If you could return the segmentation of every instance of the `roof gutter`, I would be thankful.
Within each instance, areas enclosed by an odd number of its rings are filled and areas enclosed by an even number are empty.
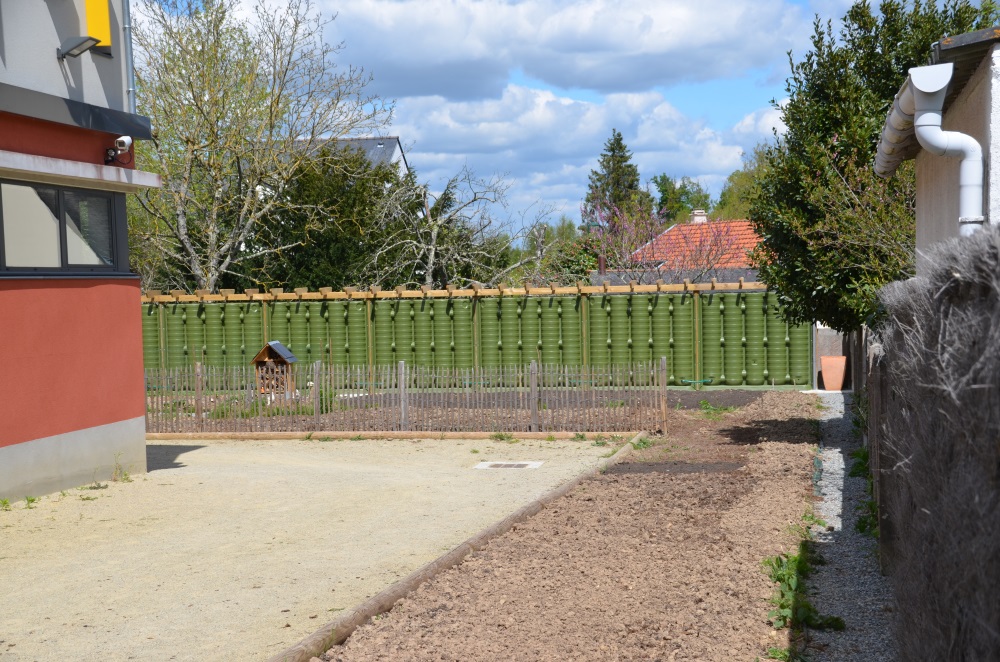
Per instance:
[[[917,144],[936,156],[961,157],[959,181],[959,218],[960,234],[966,236],[975,233],[985,222],[983,211],[983,187],[984,171],[982,149],[978,142],[967,134],[942,130],[943,106],[954,67],[952,63],[912,68],[896,96],[887,117],[878,146],[875,164],[876,175],[885,178],[892,176],[903,160],[914,158],[919,150]]]

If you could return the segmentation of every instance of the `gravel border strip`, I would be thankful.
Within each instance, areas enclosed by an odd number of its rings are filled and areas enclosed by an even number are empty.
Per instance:
[[[361,604],[325,625],[293,646],[270,658],[267,662],[308,662],[331,648],[346,641],[353,631],[377,615],[391,610],[397,601],[403,598],[422,584],[442,572],[462,562],[469,554],[482,548],[491,540],[507,532],[517,524],[533,516],[550,503],[567,494],[582,482],[606,470],[626,457],[647,433],[641,430],[612,456],[602,459],[596,467],[552,490],[505,518],[470,538],[439,558],[425,565]]]
[[[230,439],[239,440],[318,440],[325,437],[348,440],[360,438],[365,440],[386,439],[441,439],[490,440],[493,432],[481,432],[379,431],[319,431],[311,432],[196,432],[174,433],[146,433],[146,441],[173,440],[200,440]],[[572,440],[578,432],[513,432],[509,434],[515,438],[525,440],[548,440],[551,436],[557,440]],[[601,435],[635,435],[641,433],[636,431],[597,431],[584,433],[589,438]]]
[[[812,603],[820,613],[842,617],[847,625],[843,632],[809,630],[810,646],[805,650],[812,662],[888,662],[897,659],[893,630],[895,603],[887,578],[881,575],[878,564],[876,540],[857,531],[858,506],[869,499],[865,477],[850,477],[851,453],[862,445],[853,432],[849,406],[854,394],[830,392],[819,395],[826,408],[821,417],[823,444],[820,454],[823,464],[820,484],[823,500],[815,505],[817,513],[833,529],[817,532],[816,549],[826,562],[816,567],[807,582]]]

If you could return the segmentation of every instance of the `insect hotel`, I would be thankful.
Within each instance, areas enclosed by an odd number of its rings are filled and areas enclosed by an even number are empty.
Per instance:
[[[290,365],[297,362],[295,355],[279,341],[270,341],[260,350],[252,360],[252,363],[255,367],[255,378],[257,390],[260,394],[275,396],[283,394],[291,394],[295,392],[294,373]]]

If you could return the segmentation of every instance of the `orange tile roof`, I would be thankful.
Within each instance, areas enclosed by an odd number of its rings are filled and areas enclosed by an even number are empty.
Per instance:
[[[749,220],[734,220],[699,223],[681,223],[670,227],[647,244],[633,253],[633,260],[642,262],[661,263],[670,268],[688,268],[705,266],[697,263],[710,260],[714,268],[750,268],[748,253],[754,249],[760,241]]]

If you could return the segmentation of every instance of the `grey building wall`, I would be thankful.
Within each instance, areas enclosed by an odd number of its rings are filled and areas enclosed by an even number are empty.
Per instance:
[[[122,36],[122,0],[111,0],[112,58],[89,51],[76,58],[58,59],[56,53],[61,43],[69,37],[86,35],[86,18],[83,0],[0,0],[0,82],[101,107],[122,110],[127,110],[125,64]]]

